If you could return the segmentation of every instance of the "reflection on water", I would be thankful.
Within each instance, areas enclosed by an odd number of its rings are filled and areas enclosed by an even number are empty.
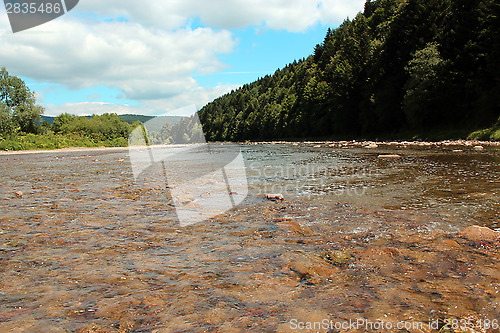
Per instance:
[[[343,149],[326,144],[281,144],[276,145],[244,145],[241,149],[245,157],[250,193],[246,201],[235,209],[207,221],[182,228],[178,222],[169,187],[177,185],[158,180],[159,171],[152,167],[139,183],[134,181],[127,152],[116,150],[0,156],[1,185],[0,190],[0,331],[65,332],[292,332],[290,321],[312,322],[327,319],[336,322],[361,319],[390,322],[409,321],[428,325],[421,331],[429,331],[428,320],[439,320],[439,329],[447,319],[472,320],[480,333],[486,320],[498,319],[500,296],[499,244],[465,239],[455,232],[473,224],[499,228],[499,151],[491,148],[480,151],[464,148],[459,153],[450,148],[400,149],[392,147]],[[261,193],[282,192],[287,200],[277,203],[263,200]],[[401,158],[379,158],[380,154],[399,154]]]

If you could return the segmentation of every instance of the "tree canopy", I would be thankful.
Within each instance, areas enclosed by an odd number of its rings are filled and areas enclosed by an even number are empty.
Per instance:
[[[499,2],[494,0],[368,0],[363,11],[352,20],[346,20],[336,29],[328,29],[323,42],[315,47],[312,55],[294,62],[275,72],[213,101],[198,111],[207,140],[259,140],[313,138],[353,138],[390,137],[402,132],[441,131],[460,128],[470,130],[492,125],[500,116],[499,19]]]
[[[33,133],[37,131],[36,123],[40,121],[40,116],[44,113],[44,108],[36,103],[36,98],[34,93],[28,88],[23,80],[18,77],[10,75],[4,67],[0,71],[0,136],[4,136],[9,135],[15,132]]]

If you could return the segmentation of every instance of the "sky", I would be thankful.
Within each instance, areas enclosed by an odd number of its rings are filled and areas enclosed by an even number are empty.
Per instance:
[[[252,82],[312,53],[315,45],[322,42],[328,27],[335,28],[347,17],[352,18],[363,9],[364,0],[141,0],[80,0],[79,4],[70,12],[48,23],[13,34],[4,7],[0,9],[0,67],[4,67],[13,75],[21,77],[36,94],[38,103],[46,107],[45,115],[55,116],[65,112],[78,115],[100,114],[110,112],[121,114],[174,115],[178,110],[192,105],[199,109],[214,99],[244,84]]]

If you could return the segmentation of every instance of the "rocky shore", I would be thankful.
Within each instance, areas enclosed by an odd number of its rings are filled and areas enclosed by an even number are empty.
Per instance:
[[[237,144],[248,144],[252,145],[265,144],[282,144],[305,145],[316,145],[319,147],[328,146],[336,148],[365,148],[369,149],[380,148],[391,148],[440,147],[444,148],[455,147],[459,147],[470,148],[480,150],[486,147],[500,147],[500,141],[487,141],[465,140],[449,140],[433,142],[417,141],[359,141],[353,140],[351,141],[273,141],[251,142],[242,142]],[[5,151],[0,151],[0,155],[32,154],[41,153],[63,152],[94,151],[128,150],[130,147],[71,147],[52,150],[47,150],[43,149],[37,150]],[[137,149],[143,149],[147,147],[133,146]],[[155,147],[162,147],[160,145]]]
[[[365,148],[369,149],[382,148],[412,148],[423,147],[434,148],[438,147],[442,148],[459,147],[470,148],[478,150],[482,150],[480,147],[500,147],[500,141],[488,141],[466,140],[446,140],[433,142],[429,141],[362,141],[352,140],[350,141],[302,141],[298,142],[280,141],[275,141],[253,142],[248,144],[283,144],[304,145],[316,145],[320,147],[328,146],[336,148]]]

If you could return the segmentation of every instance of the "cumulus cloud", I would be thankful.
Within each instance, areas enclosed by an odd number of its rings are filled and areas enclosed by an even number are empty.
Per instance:
[[[193,105],[198,109],[214,99],[239,87],[238,85],[218,85],[220,86],[207,88],[199,86],[192,90],[183,93],[171,98],[142,101],[141,105],[135,106],[123,104],[106,103],[94,101],[90,102],[68,103],[57,105],[49,104],[45,106],[46,110],[45,114],[55,116],[66,112],[71,114],[80,115],[87,115],[107,113],[128,114],[142,114],[163,115],[168,114],[172,111],[189,105]]]
[[[128,99],[148,100],[175,96],[183,92],[197,87],[197,83],[191,76],[193,72],[212,73],[221,70],[226,66],[216,58],[218,54],[231,52],[236,43],[229,31],[215,31],[209,28],[201,28],[194,30],[182,29],[171,31],[148,29],[136,23],[116,22],[101,22],[91,26],[80,21],[60,19],[23,33],[13,34],[3,34],[0,38],[0,60],[11,71],[36,80],[62,84],[72,88],[80,88],[101,85],[119,88]]]
[[[299,32],[319,23],[337,25],[343,18],[355,15],[362,7],[364,0],[347,1],[341,0],[177,0],[162,1],[144,0],[86,0],[81,2],[70,14],[38,27],[15,34],[11,33],[6,15],[0,15],[0,66],[4,66],[13,74],[29,78],[40,82],[58,84],[74,89],[101,86],[120,89],[123,98],[139,101],[142,106],[136,109],[125,105],[96,103],[75,103],[56,106],[47,104],[47,113],[66,112],[82,114],[110,112],[125,113],[157,113],[163,110],[174,109],[194,103],[199,107],[236,87],[223,85],[213,88],[200,87],[192,75],[219,73],[227,67],[219,59],[220,55],[233,52],[238,42],[229,29],[253,26],[259,29],[272,29]],[[191,29],[188,23],[198,17],[206,28]]]
[[[192,17],[198,17],[206,24],[210,26],[225,29],[240,28],[252,25],[263,26],[267,28],[297,32],[302,31],[317,23],[330,24],[335,24],[347,17],[352,17],[363,8],[364,0],[222,0],[172,0],[161,2],[154,0],[137,1],[133,0],[86,0],[79,4],[78,10],[95,13],[103,17],[122,17],[145,25],[159,27],[166,29],[175,29],[181,27],[186,23],[186,19]]]

